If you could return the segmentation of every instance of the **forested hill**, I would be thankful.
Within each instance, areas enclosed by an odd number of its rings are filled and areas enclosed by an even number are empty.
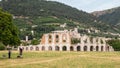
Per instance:
[[[91,13],[96,16],[97,16],[97,18],[103,22],[108,24],[112,26],[113,27],[114,27],[118,30],[120,30],[120,7],[115,7],[117,8],[114,8],[102,11]]]
[[[97,30],[99,30],[103,32],[118,32],[118,30],[114,29],[115,28],[107,24],[97,20],[96,17],[91,14],[85,12],[64,4],[62,3],[57,2],[48,0],[3,0],[0,2],[0,6],[5,10],[13,14],[14,18],[14,22],[18,27],[21,31],[21,37],[25,36],[26,35],[31,35],[31,33],[32,29],[35,33],[35,36],[40,36],[44,33],[47,33],[54,30],[59,30],[64,28],[62,27],[59,26],[66,23],[65,29],[70,29],[76,27],[78,27],[80,29],[87,29],[91,28]]]
[[[107,9],[109,10],[100,11],[92,13],[93,15],[97,16],[99,20],[100,20],[111,25],[120,29],[120,7],[116,7],[118,8]]]
[[[1,5],[3,8],[4,9],[8,11],[14,15],[17,16],[55,16],[64,18],[68,18],[69,19],[78,21],[86,23],[93,22],[93,16],[85,12],[77,10],[76,8],[73,8],[64,4],[52,1],[40,0],[3,0]]]
[[[90,26],[90,25],[96,27],[101,25],[103,25],[95,22],[94,23],[95,17],[90,14],[87,13],[79,10],[75,8],[68,6],[64,4],[53,1],[39,0],[2,0],[2,1],[1,5],[3,9],[8,11],[14,15],[15,16],[33,16],[31,17],[38,16],[55,16],[60,18],[64,18],[75,21],[82,23],[86,25],[86,24]]]

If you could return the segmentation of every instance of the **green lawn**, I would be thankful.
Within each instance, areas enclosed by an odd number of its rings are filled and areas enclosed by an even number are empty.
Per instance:
[[[120,68],[120,52],[46,52],[48,51],[44,52],[24,52],[23,57],[24,58],[18,59],[16,57],[18,54],[18,52],[12,52],[12,57],[11,59],[3,58],[2,57],[3,54],[7,55],[7,51],[0,51],[0,68]]]

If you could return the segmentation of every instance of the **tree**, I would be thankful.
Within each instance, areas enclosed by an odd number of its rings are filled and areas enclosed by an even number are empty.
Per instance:
[[[0,42],[0,50],[5,50],[5,48],[4,44]]]
[[[6,12],[0,8],[0,42],[2,42],[5,46],[9,45],[13,46],[18,45],[20,44],[20,40],[18,34],[18,29],[17,28],[13,23],[12,19],[12,15],[7,12]]]
[[[114,39],[116,40],[111,40],[107,41],[108,44],[113,47],[115,51],[120,51],[120,40]]]
[[[31,43],[32,45],[36,45],[40,44],[40,41],[36,39],[32,40]]]

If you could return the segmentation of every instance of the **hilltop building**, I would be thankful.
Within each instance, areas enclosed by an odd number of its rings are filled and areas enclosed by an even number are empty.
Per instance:
[[[78,33],[78,29],[76,28],[73,29],[75,30],[69,30],[69,31],[67,30],[53,31],[50,33],[44,34],[42,37],[41,41],[39,45],[35,45],[23,46],[23,49],[26,51],[114,51],[113,48],[106,43],[106,39],[107,40],[109,39],[102,37],[93,37],[85,35],[80,35],[82,34]]]

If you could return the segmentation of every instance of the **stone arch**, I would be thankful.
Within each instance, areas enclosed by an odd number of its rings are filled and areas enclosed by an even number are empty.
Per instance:
[[[28,47],[26,47],[26,50],[28,50]]]
[[[94,49],[94,47],[92,46],[90,46],[90,51],[93,51]]]
[[[57,40],[59,37],[59,35],[56,35]]]
[[[22,47],[23,50],[26,48]]]
[[[70,46],[70,51],[74,51],[74,47],[72,46]]]
[[[67,35],[65,34],[63,34],[62,37],[62,42],[65,43],[67,39]]]
[[[84,51],[87,51],[87,46],[84,46]]]
[[[42,49],[40,50],[44,51],[45,50],[45,46],[42,46]]]
[[[96,51],[99,51],[99,46],[96,46]]]
[[[49,46],[48,49],[50,51],[52,51],[52,46]]]
[[[52,39],[52,35],[49,35],[49,39]]]
[[[101,47],[101,51],[103,51],[104,47],[102,45]]]
[[[36,50],[37,51],[39,51],[39,47],[37,45]]]
[[[79,45],[78,47],[77,45],[77,51],[80,51],[81,50]]]
[[[107,50],[108,52],[110,47],[108,46],[107,46]]]
[[[63,46],[62,49],[63,51],[67,51],[67,47],[65,46]]]
[[[30,47],[30,50],[33,50],[33,47]]]
[[[49,44],[53,43],[52,42],[52,35],[50,33],[48,39]]]
[[[59,51],[60,50],[59,46],[55,46],[55,51]]]

